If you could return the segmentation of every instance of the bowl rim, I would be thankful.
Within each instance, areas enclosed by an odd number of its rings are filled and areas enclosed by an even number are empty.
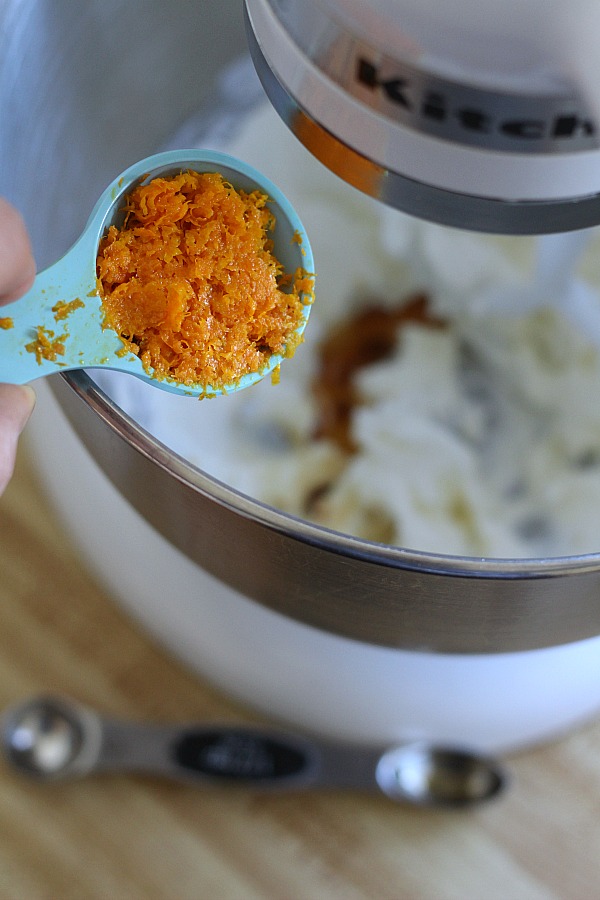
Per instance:
[[[481,578],[501,580],[534,579],[594,573],[600,569],[600,552],[552,557],[499,558],[450,555],[379,543],[352,536],[309,521],[271,506],[228,485],[189,461],[156,438],[127,413],[94,381],[90,370],[73,370],[60,375],[75,393],[120,437],[145,457],[191,489],[229,509],[274,531],[340,555],[388,567],[421,573],[468,578]]]

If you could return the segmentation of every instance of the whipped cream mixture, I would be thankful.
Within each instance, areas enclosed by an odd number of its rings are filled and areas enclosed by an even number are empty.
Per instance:
[[[576,280],[567,280],[564,253],[581,238],[543,239],[537,252],[533,239],[480,236],[425,223],[381,206],[343,183],[314,160],[266,105],[253,114],[225,149],[263,170],[285,192],[300,214],[313,245],[317,269],[316,300],[303,346],[282,367],[280,384],[274,387],[268,379],[246,391],[201,403],[165,394],[124,375],[95,376],[124,409],[170,448],[228,485],[280,509],[345,533],[423,551],[481,557],[530,557],[578,554],[600,550],[600,302],[592,284],[600,281],[592,235]],[[410,322],[397,330],[391,355],[355,371],[356,404],[350,424],[355,453],[348,455],[332,440],[314,437],[318,415],[314,389],[321,342],[335,324],[369,305],[395,309],[421,291],[428,297],[429,313],[447,324],[434,328]]]

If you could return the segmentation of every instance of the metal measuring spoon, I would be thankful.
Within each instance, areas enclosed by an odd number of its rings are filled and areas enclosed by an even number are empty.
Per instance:
[[[100,197],[80,238],[60,260],[38,274],[30,291],[17,301],[2,307],[1,316],[5,327],[0,328],[0,383],[22,384],[56,372],[82,368],[106,368],[130,373],[164,390],[191,396],[229,393],[246,387],[260,380],[282,362],[283,356],[275,353],[260,372],[246,374],[239,381],[216,389],[209,385],[183,385],[170,380],[153,378],[145,371],[139,358],[132,353],[123,354],[124,345],[114,330],[102,327],[103,319],[101,303],[96,284],[96,262],[99,242],[110,225],[122,224],[124,198],[134,187],[155,177],[175,174],[188,169],[203,172],[218,172],[237,189],[249,192],[259,190],[269,197],[268,206],[276,217],[276,226],[272,234],[274,254],[287,274],[293,275],[298,268],[313,273],[314,265],[310,245],[301,221],[289,202],[272,182],[251,166],[227,154],[205,150],[177,150],[157,154],[134,164],[112,182]],[[64,353],[55,360],[41,359],[24,347],[36,338],[38,327],[56,335],[65,329]],[[64,321],[52,310],[58,302],[67,303],[80,300],[84,306],[72,309]],[[305,304],[302,322],[296,332],[302,333],[308,319],[311,304]]]
[[[410,742],[384,751],[325,743],[281,731],[237,725],[213,724],[164,726],[105,720],[91,710],[62,698],[42,695],[8,711],[3,720],[2,743],[7,760],[22,773],[41,781],[57,781],[99,772],[130,772],[160,775],[207,787],[223,784],[236,784],[269,791],[310,789],[322,787],[379,790],[393,800],[424,806],[463,807],[496,797],[506,786],[506,774],[495,760],[465,750],[432,746],[424,742]]]

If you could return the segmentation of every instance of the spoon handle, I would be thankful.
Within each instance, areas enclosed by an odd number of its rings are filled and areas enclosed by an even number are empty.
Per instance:
[[[89,365],[90,347],[96,354],[99,344],[107,343],[106,330],[102,330],[101,303],[96,291],[94,252],[88,235],[83,235],[63,257],[37,275],[31,288],[24,296],[0,309],[0,383],[22,384],[55,372]],[[112,331],[108,337],[108,342],[117,346],[118,338]]]
[[[92,766],[93,771],[126,771],[159,775],[207,786],[227,783],[244,784],[266,790],[302,789],[318,786],[376,788],[375,769],[381,752],[318,743],[299,735],[282,731],[236,725],[152,726],[103,720],[98,755]]]

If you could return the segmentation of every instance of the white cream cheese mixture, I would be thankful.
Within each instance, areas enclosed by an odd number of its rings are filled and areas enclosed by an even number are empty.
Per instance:
[[[578,554],[600,550],[600,354],[593,330],[599,331],[600,301],[590,283],[600,278],[594,259],[594,236],[583,261],[585,280],[564,284],[552,276],[532,292],[534,242],[529,239],[497,239],[427,224],[381,206],[342,182],[314,160],[266,105],[249,118],[233,142],[222,148],[261,169],[285,192],[300,214],[313,246],[317,271],[316,300],[303,346],[282,367],[280,385],[273,386],[268,379],[247,391],[200,403],[168,395],[127,376],[103,375],[102,382],[120,405],[166,445],[216,478],[265,503],[342,532],[422,551],[480,557],[530,557]],[[367,305],[396,308],[420,291],[428,297],[430,313],[446,323],[436,328],[410,323],[399,328],[391,356],[356,371],[355,384],[360,400],[353,411],[351,432],[356,451],[349,456],[332,440],[314,437],[318,416],[314,388],[321,343],[332,327]],[[563,295],[574,286],[578,289],[570,307]]]

